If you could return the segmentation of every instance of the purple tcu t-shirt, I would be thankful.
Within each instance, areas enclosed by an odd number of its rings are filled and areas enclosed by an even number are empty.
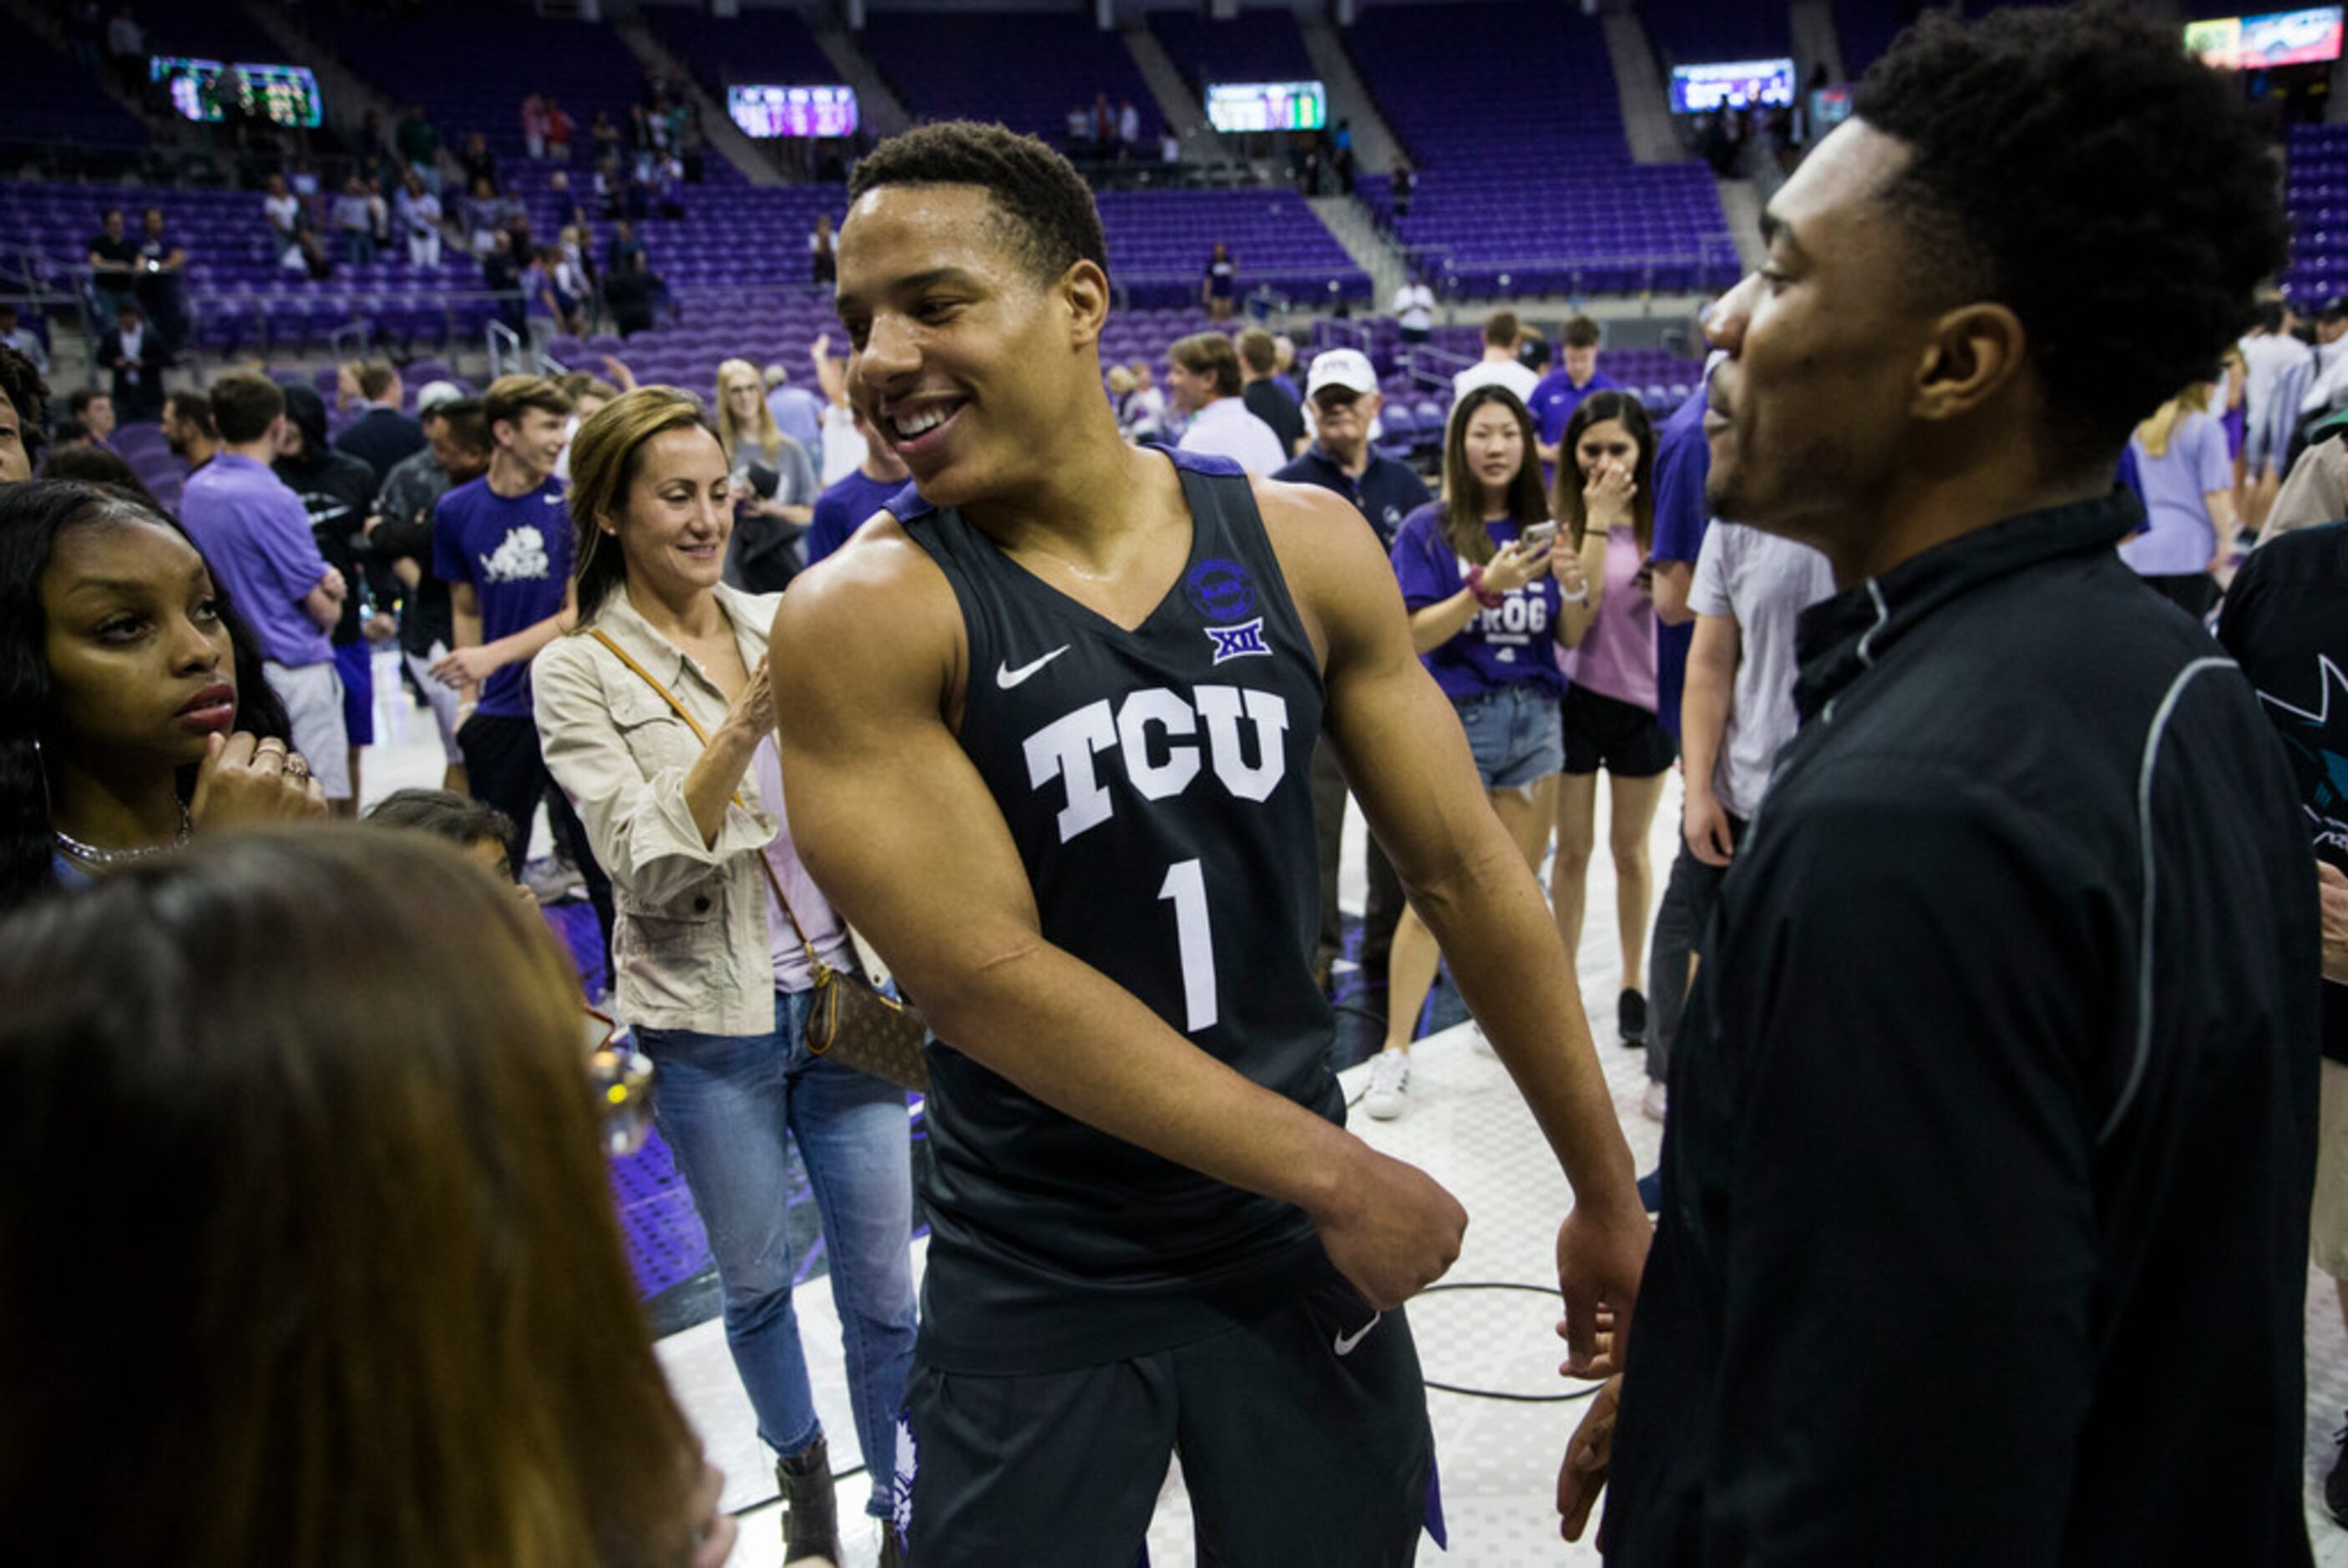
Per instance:
[[[1552,696],[1563,696],[1563,679],[1555,663],[1554,638],[1562,602],[1555,578],[1545,573],[1526,587],[1506,594],[1499,608],[1479,610],[1460,633],[1422,657],[1442,690],[1456,701],[1488,696],[1520,683],[1533,682]],[[1413,612],[1455,596],[1465,584],[1469,564],[1458,556],[1443,534],[1443,502],[1436,501],[1413,511],[1398,529],[1391,557],[1407,609]],[[1496,547],[1514,542],[1521,531],[1514,521],[1485,524]]]
[[[515,634],[562,612],[575,549],[563,484],[551,478],[521,497],[503,498],[490,490],[486,476],[449,490],[436,505],[434,515],[434,572],[443,581],[471,585],[479,598],[485,644]],[[477,711],[491,717],[529,717],[533,714],[527,661],[516,661],[492,673],[481,688]]]
[[[186,481],[180,517],[220,587],[253,632],[265,659],[294,669],[326,663],[334,657],[329,636],[300,605],[325,577],[327,569],[301,500],[267,467],[248,457],[222,451]]]

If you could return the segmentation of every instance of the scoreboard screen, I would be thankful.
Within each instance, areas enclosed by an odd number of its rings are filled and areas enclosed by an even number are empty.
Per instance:
[[[838,85],[803,86],[757,85],[727,88],[728,116],[746,135],[757,139],[846,137],[855,133],[859,125],[859,104],[853,88]]]
[[[1670,84],[1671,108],[1675,113],[1692,114],[1761,107],[1790,107],[1795,99],[1795,64],[1791,57],[1673,67]]]
[[[315,77],[309,68],[283,63],[236,62],[233,68],[242,83],[238,95],[246,111],[255,118],[294,128],[316,128],[324,123],[321,98]],[[185,119],[201,122],[218,122],[223,119],[220,80],[230,67],[220,61],[192,57],[150,57],[149,80],[164,84],[175,110]]]
[[[1219,132],[1234,133],[1323,129],[1328,123],[1324,85],[1318,80],[1278,83],[1233,83],[1208,85],[1206,105],[1211,126]]]
[[[2328,5],[2246,16],[2209,19],[2186,25],[2187,50],[2218,68],[2250,70],[2334,60],[2341,56],[2343,45],[2343,6]]]

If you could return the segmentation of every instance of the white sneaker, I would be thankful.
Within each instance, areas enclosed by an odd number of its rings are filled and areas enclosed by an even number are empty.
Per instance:
[[[1369,1086],[1364,1097],[1363,1106],[1368,1115],[1375,1119],[1391,1120],[1402,1116],[1406,1105],[1409,1068],[1408,1053],[1398,1049],[1384,1049],[1373,1061]]]
[[[1667,1086],[1661,1082],[1649,1082],[1642,1100],[1642,1112],[1650,1120],[1662,1124],[1666,1119],[1667,1107]]]

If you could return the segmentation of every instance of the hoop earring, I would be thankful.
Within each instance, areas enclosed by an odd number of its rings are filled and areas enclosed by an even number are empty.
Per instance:
[[[55,815],[50,786],[46,772],[46,755],[38,734],[35,733],[31,738],[36,756],[36,771],[40,779],[44,803],[44,821],[53,823]]]

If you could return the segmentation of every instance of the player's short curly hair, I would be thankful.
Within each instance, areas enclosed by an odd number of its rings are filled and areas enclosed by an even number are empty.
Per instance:
[[[21,442],[28,458],[36,467],[48,438],[46,424],[49,390],[31,358],[12,347],[0,344],[0,393],[5,393],[18,418]]]
[[[1948,300],[1990,299],[2009,306],[2023,324],[2049,407],[2053,458],[2080,460],[2117,449],[2135,424],[2188,383],[2210,375],[2222,350],[2255,319],[2258,286],[2285,264],[2287,237],[2275,165],[2219,74],[2184,53],[2176,31],[2099,5],[2003,11],[1969,26],[1937,13],[1907,32],[1867,75],[1855,94],[1855,116],[1906,144],[1912,158],[1888,194],[1932,263],[1920,282]]]
[[[850,211],[868,191],[890,186],[967,185],[986,189],[998,216],[1000,232],[1039,279],[1056,280],[1078,261],[1089,261],[1107,273],[1107,247],[1102,225],[1090,189],[1067,160],[1037,139],[1011,132],[1000,125],[969,121],[946,121],[922,126],[885,141],[856,164],[847,192]]]

